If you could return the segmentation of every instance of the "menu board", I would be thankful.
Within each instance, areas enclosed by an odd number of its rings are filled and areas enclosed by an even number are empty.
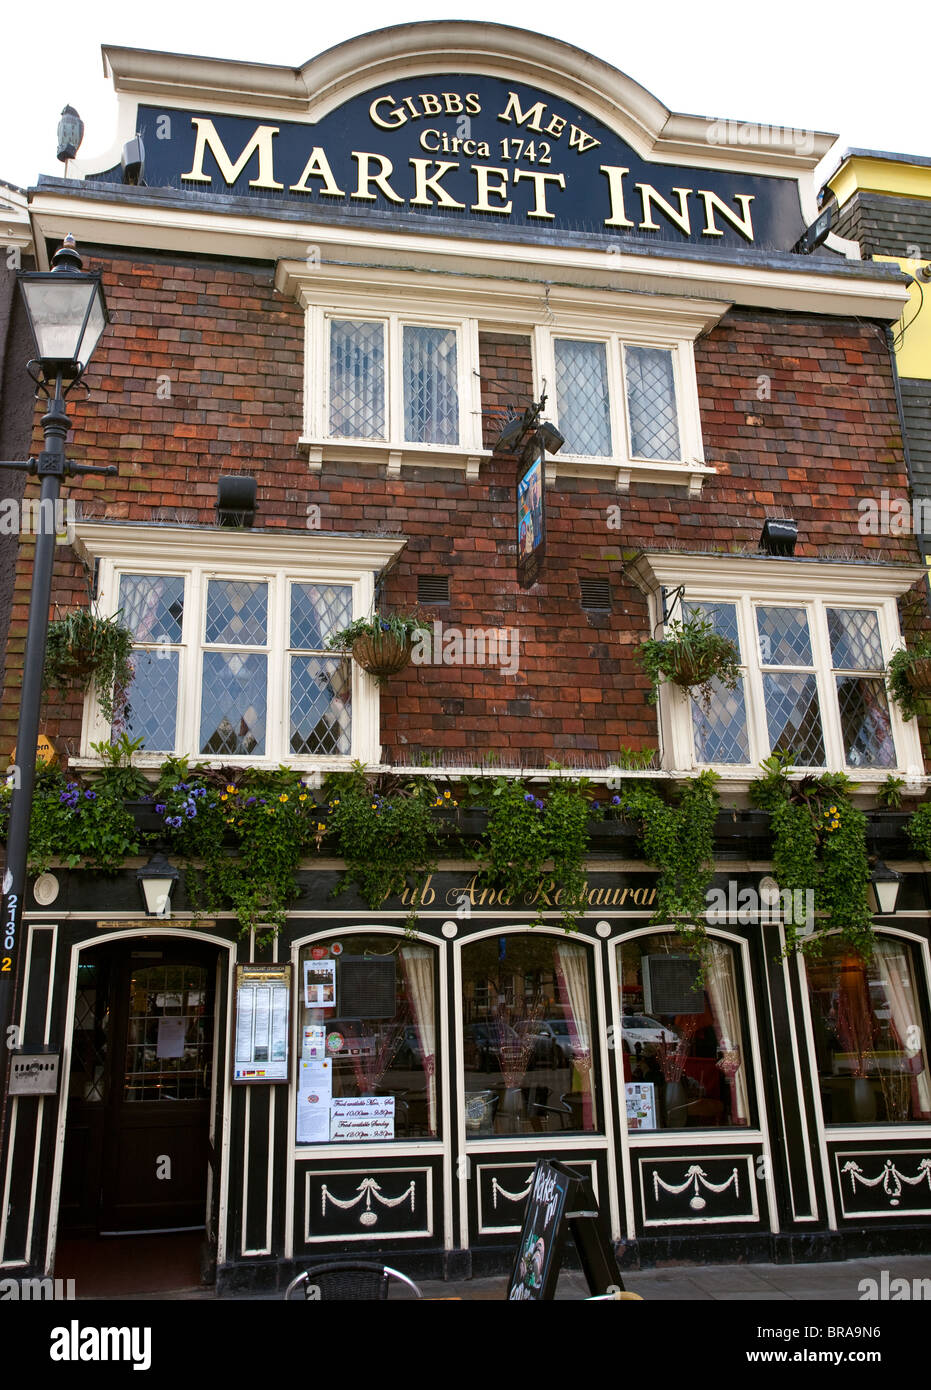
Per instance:
[[[250,1084],[285,1082],[289,1081],[289,1029],[291,982],[291,964],[247,964],[236,967],[236,1005],[232,1081]]]
[[[554,1297],[560,1262],[559,1256],[565,1237],[564,1217],[567,1200],[574,1177],[571,1171],[562,1170],[556,1163],[541,1159],[537,1163],[533,1173],[530,1194],[527,1201],[517,1254],[508,1289],[508,1300],[548,1300]]]

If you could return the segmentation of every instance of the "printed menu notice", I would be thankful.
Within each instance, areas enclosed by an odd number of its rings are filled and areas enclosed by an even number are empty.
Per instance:
[[[304,962],[304,1003],[307,1008],[336,1009],[336,961],[332,959],[312,959]]]
[[[633,1130],[656,1129],[654,1083],[625,1083],[628,1129]]]
[[[289,1078],[288,1046],[291,986],[291,964],[237,965],[236,978],[236,1001],[235,1046],[232,1081],[252,1084],[266,1082],[286,1082]]]
[[[395,1123],[395,1096],[339,1098],[333,1100],[330,1115],[330,1140],[350,1141],[393,1140]]]
[[[300,1063],[297,1108],[297,1140],[298,1144],[327,1142],[329,1135],[332,1092],[332,1060],[325,1058],[310,1060],[302,1059]]]

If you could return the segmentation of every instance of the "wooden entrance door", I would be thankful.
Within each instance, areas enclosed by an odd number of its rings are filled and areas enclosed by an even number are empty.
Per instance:
[[[78,977],[62,1197],[60,1216],[63,1230],[91,1234],[198,1229],[205,1225],[208,1177],[209,1111],[214,1065],[214,1017],[217,949],[194,941],[139,937],[83,952]]]

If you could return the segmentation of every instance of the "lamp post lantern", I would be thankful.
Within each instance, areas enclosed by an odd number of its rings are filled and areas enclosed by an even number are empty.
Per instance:
[[[48,627],[56,528],[56,514],[62,477],[82,473],[117,474],[117,467],[76,464],[65,456],[65,442],[72,423],[64,405],[67,393],[81,378],[108,320],[100,273],[85,273],[72,236],[68,236],[54,257],[50,272],[20,272],[18,276],[36,353],[26,370],[49,404],[43,417],[44,447],[38,457],[23,461],[0,461],[0,468],[24,469],[41,480],[17,739],[17,755],[8,829],[6,867],[2,887],[2,958],[0,975],[0,1158],[6,1129],[10,1056],[23,1043],[12,1016],[21,986],[21,929],[26,880],[29,829],[34,791],[38,731]]]

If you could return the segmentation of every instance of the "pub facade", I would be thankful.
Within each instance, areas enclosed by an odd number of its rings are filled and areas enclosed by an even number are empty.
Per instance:
[[[468,1277],[507,1267],[536,1158],[559,1157],[589,1176],[623,1266],[673,1259],[811,1260],[924,1248],[931,1209],[928,867],[907,826],[927,793],[921,723],[890,698],[884,676],[926,582],[913,536],[862,529],[860,502],[907,485],[887,325],[899,319],[909,294],[899,268],[861,260],[853,241],[809,235],[819,213],[811,177],[832,136],[677,114],[607,63],[561,42],[497,25],[440,21],[388,29],[347,42],[295,69],[107,47],[103,59],[121,100],[113,151],[27,192],[40,267],[69,232],[89,268],[100,268],[111,317],[74,406],[73,456],[119,466],[119,476],[71,486],[75,512],[56,565],[56,612],[88,604],[132,629],[134,677],[125,723],[113,724],[97,692],[50,696],[44,729],[79,798],[91,795],[111,737],[140,741],[131,762],[163,790],[137,821],[160,829],[161,906],[140,908],[150,846],[101,872],[57,856],[31,884],[19,1014],[23,1051],[58,1058],[57,1089],[11,1097],[0,1235],[2,1269],[53,1272],[60,1241],[203,1230],[204,1274],[221,1291],[280,1288],[318,1258],[377,1255],[410,1274]],[[284,766],[303,778],[274,799],[319,807],[319,833],[275,933],[171,879],[184,820],[226,806],[233,831],[248,820],[249,772]],[[755,793],[762,761],[783,753],[782,791],[814,809],[822,886],[839,878],[830,833],[863,825],[863,896],[889,873],[896,901],[877,900],[865,955],[832,930],[815,956],[784,949],[825,922],[774,859],[773,812]],[[440,844],[428,868],[371,905],[339,824],[339,780],[366,766],[374,811],[400,787],[430,787]],[[545,816],[583,778],[589,803],[583,863],[570,884],[558,851],[518,884],[506,851],[495,875],[481,856],[507,816]],[[648,834],[666,808],[685,863],[692,793],[707,798],[716,773],[700,970],[691,927],[662,905],[687,889]],[[695,618],[732,645],[732,682],[651,685],[639,648]],[[423,615],[410,665],[381,678],[327,646],[329,637],[375,612]],[[12,751],[31,547],[19,540],[0,733]]]

